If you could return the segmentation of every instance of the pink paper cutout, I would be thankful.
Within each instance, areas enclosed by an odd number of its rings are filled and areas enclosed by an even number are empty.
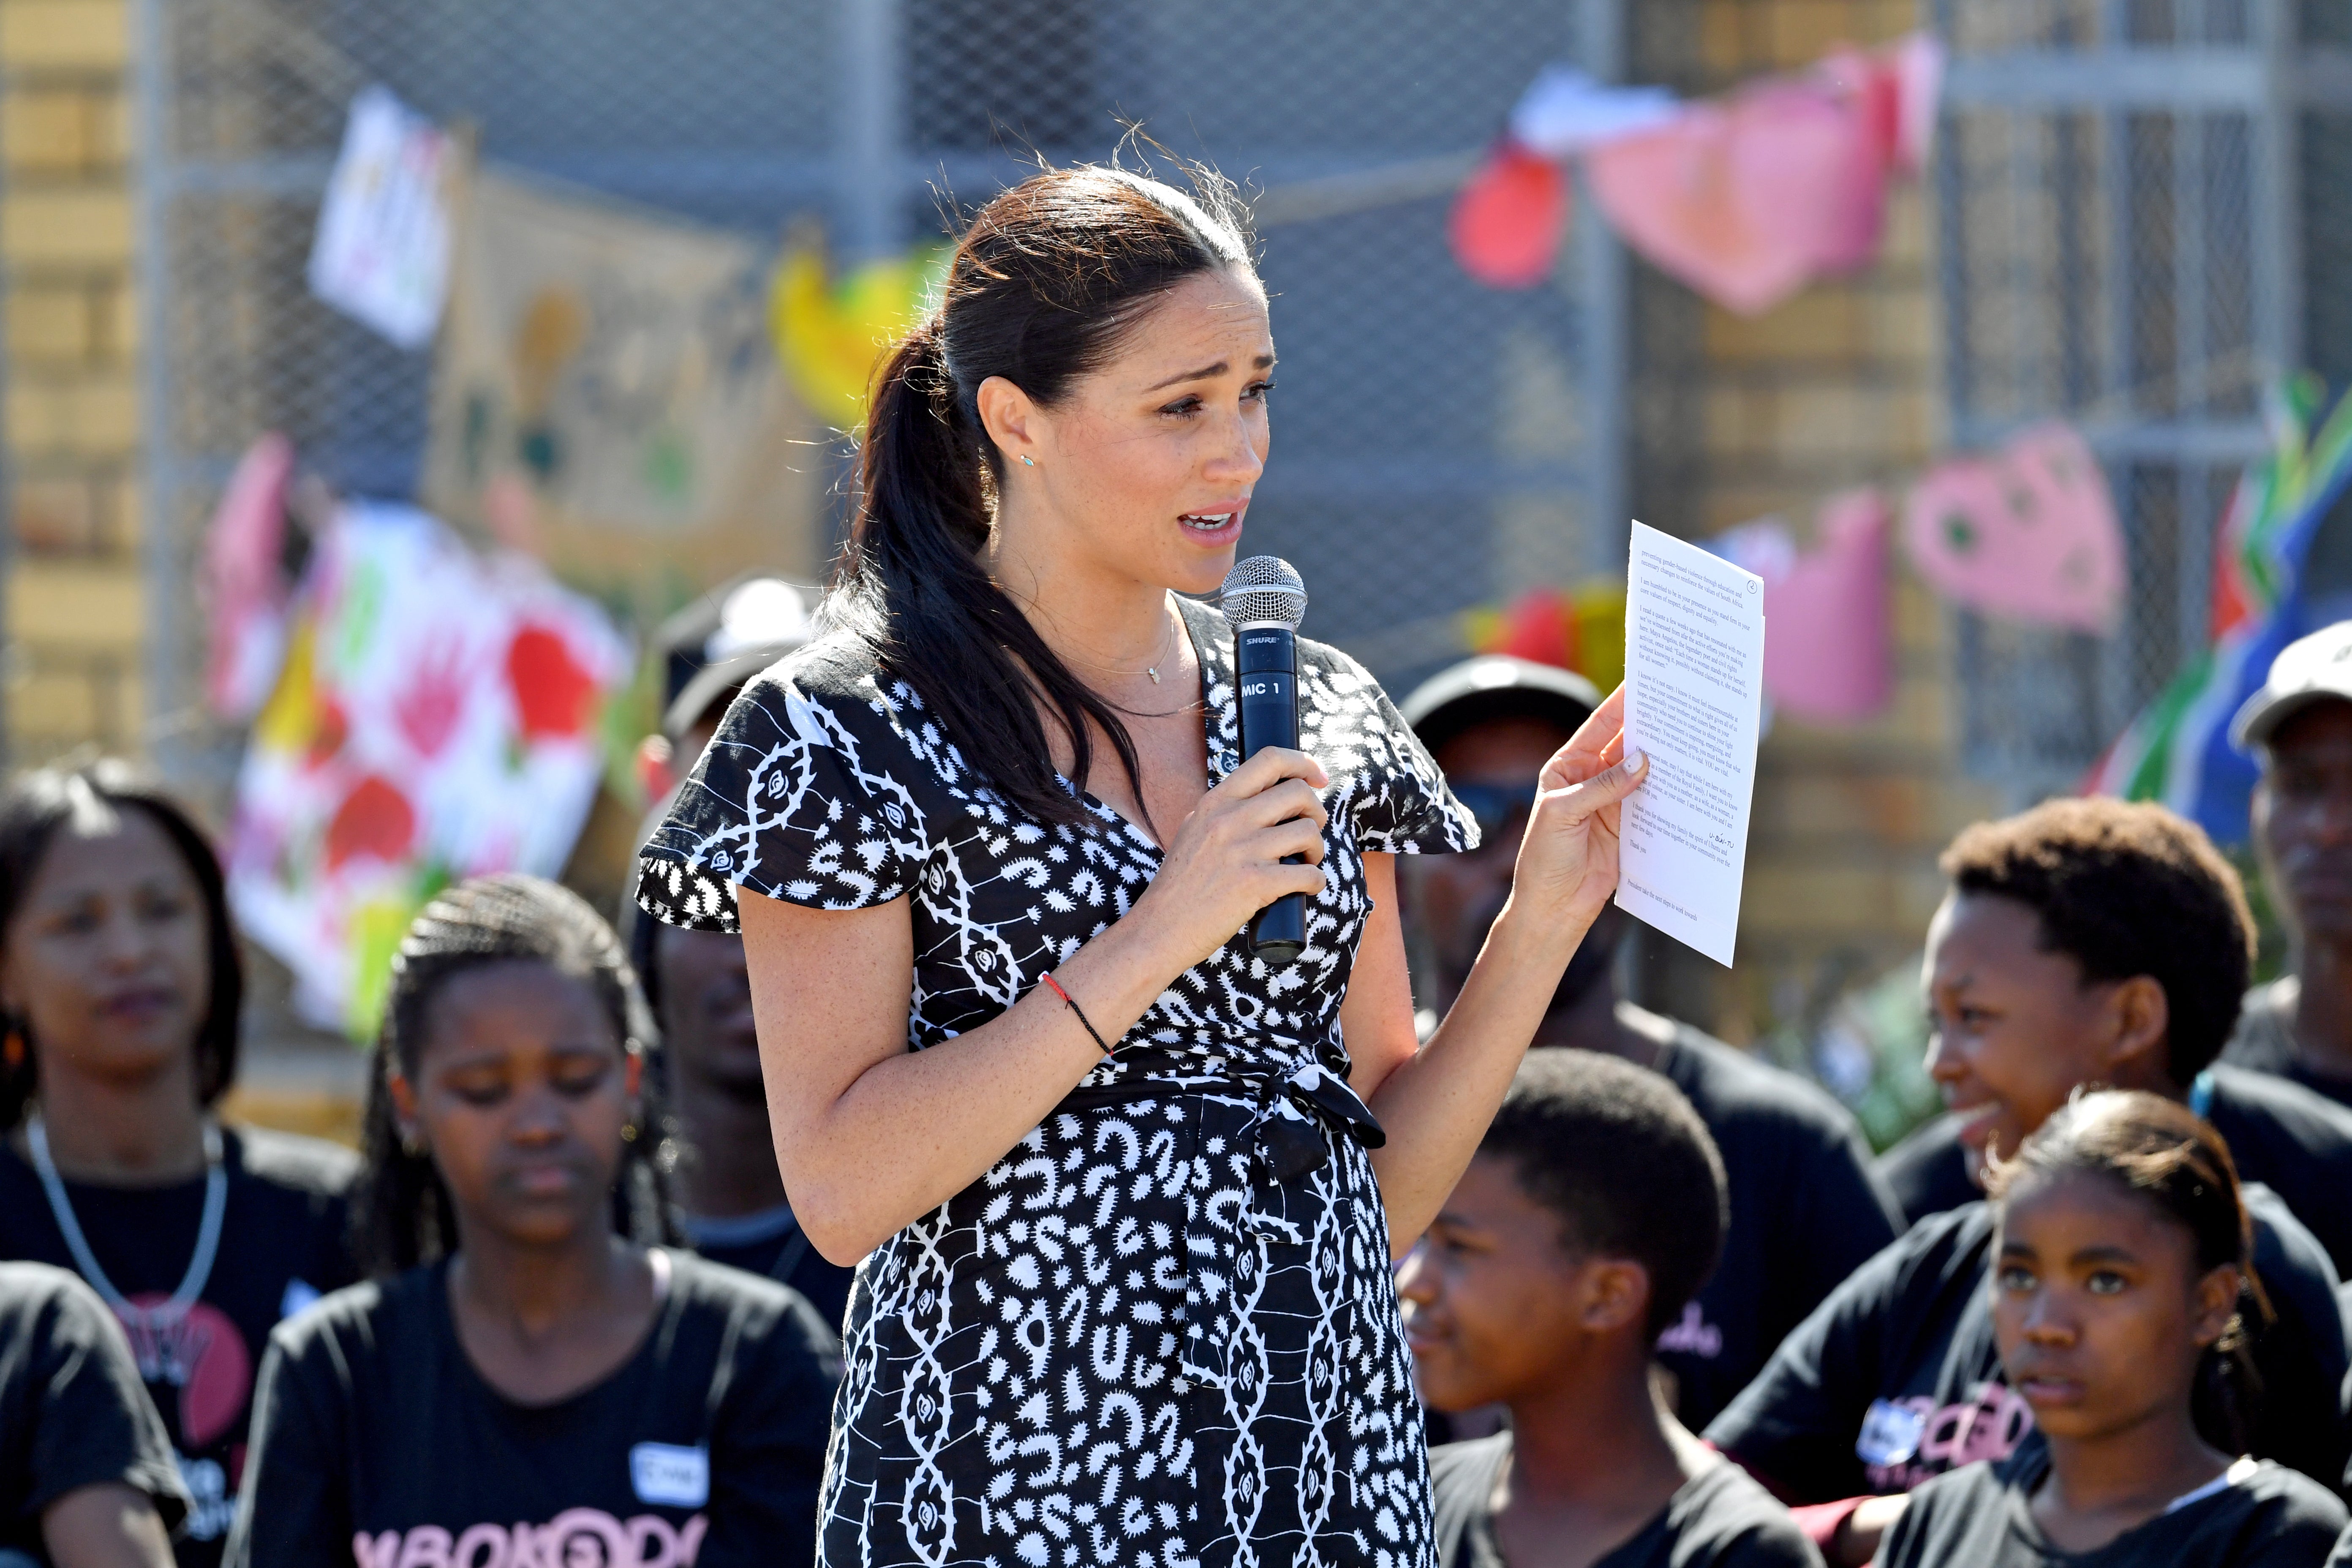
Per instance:
[[[1767,623],[1762,675],[1765,694],[1778,708],[1795,719],[1840,723],[1862,721],[1883,712],[1894,696],[1888,553],[1893,510],[1878,490],[1864,489],[1839,494],[1824,503],[1818,523],[1816,549],[1799,556],[1779,575],[1767,577],[1763,598]]]
[[[1896,84],[1897,128],[1894,162],[1896,171],[1916,178],[1926,171],[1938,111],[1945,58],[1944,47],[1933,34],[1920,31],[1904,37],[1881,55],[1890,64]]]
[[[1885,159],[1862,101],[1824,83],[1767,82],[1717,104],[1699,105],[1673,125],[1598,146],[1585,159],[1594,195],[1620,234],[1652,262],[1735,312],[1758,314],[1795,292],[1818,272],[1859,267],[1874,256],[1883,226]]]
[[[1449,239],[1459,264],[1473,279],[1496,289],[1523,289],[1539,284],[1550,276],[1567,220],[1569,199],[1563,173],[1556,163],[1510,141],[1503,142],[1464,187],[1449,216]]]
[[[285,493],[296,463],[293,445],[284,435],[273,432],[261,436],[242,457],[225,489],[207,530],[201,575],[210,634],[205,679],[206,700],[218,716],[241,722],[257,712],[274,683],[283,650],[285,609],[291,589],[282,563]]]
[[[1935,467],[1913,489],[1906,502],[1904,531],[1907,553],[1921,575],[1948,598],[1987,613],[2110,635],[2119,621],[2126,577],[2125,544],[2104,471],[2082,437],[2070,426],[2054,421],[2023,432],[1990,458],[1958,458]]]

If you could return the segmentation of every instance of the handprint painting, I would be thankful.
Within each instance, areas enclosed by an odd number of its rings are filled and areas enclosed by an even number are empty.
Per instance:
[[[485,559],[434,518],[405,507],[358,504],[345,507],[318,542],[299,596],[277,685],[257,720],[239,778],[227,855],[230,894],[245,928],[295,972],[298,1005],[314,1022],[364,1036],[375,1027],[390,952],[416,909],[447,882],[499,870],[556,875],[586,816],[604,766],[602,715],[630,673],[631,650],[595,605],[560,586],[532,560],[510,554]]]

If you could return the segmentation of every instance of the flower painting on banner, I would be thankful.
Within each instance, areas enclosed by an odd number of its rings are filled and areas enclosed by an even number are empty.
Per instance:
[[[589,811],[603,768],[601,721],[606,701],[628,681],[632,651],[596,605],[557,584],[536,562],[512,553],[481,557],[436,519],[404,506],[348,505],[317,544],[294,607],[280,676],[255,723],[239,779],[229,847],[229,891],[245,929],[295,972],[298,1005],[316,1022],[364,1035],[377,1023],[390,954],[416,908],[447,882],[498,870],[560,873]]]

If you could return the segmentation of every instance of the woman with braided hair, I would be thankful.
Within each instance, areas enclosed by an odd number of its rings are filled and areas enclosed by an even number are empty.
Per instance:
[[[253,1442],[228,1557],[235,1568],[593,1563],[684,1568],[807,1562],[837,1352],[824,1324],[794,1292],[670,1248],[665,1141],[640,1079],[650,1027],[635,978],[612,928],[576,895],[537,878],[497,875],[453,887],[421,910],[396,952],[368,1108],[358,1239],[376,1279],[337,1293],[273,1334],[257,1395]]]

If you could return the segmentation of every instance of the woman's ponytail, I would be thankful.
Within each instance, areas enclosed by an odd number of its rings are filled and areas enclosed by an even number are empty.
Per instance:
[[[938,310],[888,355],[877,374],[861,449],[858,512],[841,566],[835,615],[919,695],[965,762],[1017,810],[1040,821],[1079,822],[1085,812],[1054,768],[1038,698],[1066,735],[1073,753],[1072,779],[1082,788],[1090,774],[1094,731],[1107,738],[1139,800],[1139,762],[1119,713],[1069,670],[987,573],[982,558],[1003,473],[977,411],[977,388],[991,376],[1004,376],[1040,405],[1051,406],[1114,352],[1118,335],[1171,288],[1197,273],[1251,265],[1228,187],[1199,174],[1199,199],[1118,169],[1084,167],[1043,174],[998,196],[977,214],[952,257]]]

